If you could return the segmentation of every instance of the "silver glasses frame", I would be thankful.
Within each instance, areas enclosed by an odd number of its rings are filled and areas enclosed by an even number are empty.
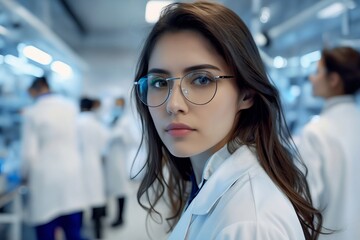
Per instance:
[[[193,102],[186,97],[183,89],[181,89],[181,93],[186,100],[191,103],[197,105],[205,105],[209,103],[215,96],[217,92],[217,81],[221,79],[225,79],[234,78],[234,76],[225,75],[221,75],[213,76],[213,74],[207,71],[194,71],[197,72],[203,72],[209,74],[214,78],[216,85],[215,92],[213,96],[211,97],[209,101],[200,104]],[[140,79],[134,82],[135,89],[137,96],[143,104],[149,107],[153,107],[152,108],[161,106],[162,105],[168,100],[170,95],[172,91],[173,86],[168,88],[168,92],[166,97],[163,102],[155,106],[148,105],[148,104],[143,101],[141,97],[137,86],[140,85],[139,82],[143,77],[140,78]],[[174,77],[164,78],[165,81],[171,81],[180,80],[180,88],[184,77],[194,72],[190,72],[181,77]],[[144,76],[145,78],[148,74]]]

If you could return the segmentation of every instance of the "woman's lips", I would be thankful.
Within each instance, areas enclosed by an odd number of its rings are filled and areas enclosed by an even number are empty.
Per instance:
[[[184,124],[172,123],[167,126],[165,130],[168,134],[174,137],[183,137],[191,133],[194,129]]]

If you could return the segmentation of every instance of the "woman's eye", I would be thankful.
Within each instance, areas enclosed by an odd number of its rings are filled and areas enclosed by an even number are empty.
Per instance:
[[[207,85],[213,82],[213,80],[207,76],[197,76],[199,77],[194,78],[192,82],[192,84],[199,85]]]
[[[150,85],[155,88],[167,88],[167,84],[168,84],[166,80],[161,78],[155,78],[157,79],[153,79],[152,78],[151,83]]]

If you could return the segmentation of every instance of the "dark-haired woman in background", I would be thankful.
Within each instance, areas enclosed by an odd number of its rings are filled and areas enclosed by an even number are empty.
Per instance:
[[[349,47],[338,47],[323,50],[322,55],[317,67],[317,73],[309,77],[313,87],[313,95],[325,99],[325,105],[319,117],[309,123],[304,129],[299,139],[299,150],[308,168],[308,181],[314,205],[323,211],[323,226],[336,231],[330,235],[322,235],[320,239],[342,240],[347,239],[360,239],[360,176],[358,172],[360,168],[360,112],[355,100],[355,95],[360,87],[360,53],[354,49]]]
[[[293,162],[293,146],[288,140],[288,133],[284,125],[283,117],[278,91],[270,82],[251,34],[243,22],[234,12],[219,4],[207,2],[177,3],[167,7],[149,35],[139,60],[134,86],[137,94],[136,103],[143,127],[143,141],[148,150],[145,175],[138,191],[138,200],[151,214],[156,212],[155,205],[161,197],[169,197],[172,204],[173,215],[168,219],[173,229],[169,239],[271,239],[278,240],[317,239],[321,225],[321,215],[312,205],[305,177]]]

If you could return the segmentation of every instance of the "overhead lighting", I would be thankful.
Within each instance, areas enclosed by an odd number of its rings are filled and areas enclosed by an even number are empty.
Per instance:
[[[263,7],[262,9],[261,7],[260,13],[260,17],[259,17],[261,22],[263,23],[267,23],[270,19],[271,15],[271,12],[269,8],[267,7]]]
[[[9,30],[5,27],[1,25],[0,26],[0,35],[6,36],[10,35],[10,34]]]
[[[329,5],[320,11],[318,12],[317,17],[321,19],[332,18],[339,16],[342,13],[347,9],[353,9],[357,6],[356,5],[355,1],[351,0],[347,0],[349,1],[339,1],[332,3],[334,4]]]
[[[259,32],[253,35],[254,36],[254,40],[257,45],[261,47],[269,46],[270,42],[269,38],[266,33],[263,32]]]
[[[30,46],[26,46],[23,48],[23,52],[24,56],[32,60],[44,65],[49,65],[52,60],[52,56],[47,53],[33,46],[29,45]]]
[[[301,88],[297,85],[292,85],[290,88],[290,92],[292,96],[296,97],[300,96],[301,92]]]
[[[65,78],[69,78],[73,75],[73,71],[71,67],[67,64],[63,62],[59,61],[54,61],[51,65],[51,70],[57,73],[63,77]]]
[[[21,59],[13,55],[8,55],[4,56],[4,62],[12,67],[16,70],[24,74],[31,75],[36,77],[40,77],[44,75],[44,70],[32,64],[27,63],[25,62]]]
[[[284,58],[280,56],[276,56],[273,61],[273,66],[276,68],[283,68],[287,66],[287,60]]]
[[[346,7],[342,2],[336,2],[332,4],[323,9],[317,13],[317,17],[321,19],[334,18],[338,16],[345,11]]]
[[[160,1],[150,0],[149,2],[148,0],[146,7],[145,18],[148,23],[153,23],[157,22],[160,16],[162,9],[166,6],[174,2],[175,1]]]

